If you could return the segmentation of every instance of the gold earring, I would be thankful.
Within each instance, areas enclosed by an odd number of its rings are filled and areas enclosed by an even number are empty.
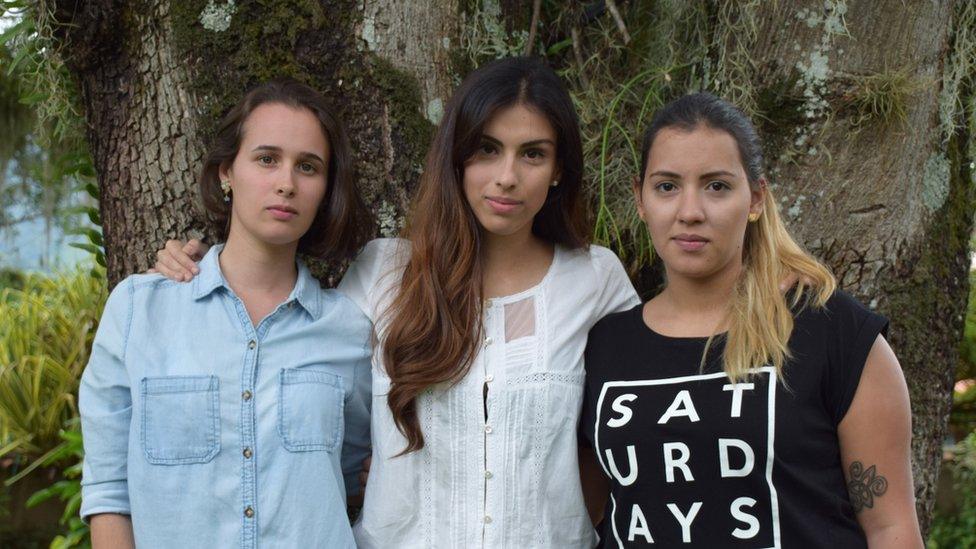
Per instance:
[[[759,213],[750,213],[748,216],[748,221],[751,222],[756,222],[759,218],[761,214]]]
[[[221,180],[220,185],[221,189],[224,195],[224,202],[229,204],[230,200],[230,193],[231,189],[229,180]]]

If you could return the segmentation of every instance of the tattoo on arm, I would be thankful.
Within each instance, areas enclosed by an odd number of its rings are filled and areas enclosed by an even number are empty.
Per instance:
[[[888,485],[887,479],[877,473],[876,466],[873,465],[866,469],[860,461],[854,461],[850,466],[848,487],[850,500],[855,512],[859,513],[865,508],[873,508],[875,497],[880,497],[887,491]]]

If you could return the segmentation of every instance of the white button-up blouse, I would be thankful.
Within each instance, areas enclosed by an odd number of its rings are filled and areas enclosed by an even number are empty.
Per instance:
[[[589,328],[604,315],[636,306],[640,302],[618,258],[608,249],[593,245],[587,250],[571,250],[557,245],[552,263],[541,283],[520,293],[488,300],[484,313],[484,341],[467,375],[455,385],[430,389],[418,399],[418,413],[426,445],[419,451],[395,457],[407,444],[393,422],[386,398],[391,383],[382,363],[382,348],[373,352],[372,440],[373,454],[362,517],[354,529],[359,547],[560,547],[592,547],[597,540],[585,507],[578,475],[577,430],[584,376],[583,353]],[[372,320],[382,342],[383,314],[397,288],[410,246],[405,240],[381,239],[369,243],[339,286]]]

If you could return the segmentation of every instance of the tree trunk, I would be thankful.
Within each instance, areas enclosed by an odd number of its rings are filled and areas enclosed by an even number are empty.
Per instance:
[[[667,58],[660,36],[679,36],[681,24],[694,39],[683,40],[686,55],[706,49],[685,72],[665,75],[672,94],[699,86],[718,91],[757,115],[767,142],[771,179],[793,233],[835,270],[844,287],[893,320],[889,338],[902,363],[910,387],[914,414],[914,472],[922,530],[929,526],[967,293],[968,243],[973,205],[970,71],[974,9],[959,0],[850,1],[661,3],[617,0],[634,41],[624,48],[615,24],[597,2],[564,7],[557,2],[544,2],[546,18],[537,29],[542,52],[553,46],[552,61],[564,70],[579,66],[588,46],[581,31],[598,27],[616,51],[644,61]],[[340,108],[353,140],[362,191],[374,208],[383,235],[395,234],[419,174],[431,132],[458,77],[478,57],[463,47],[476,35],[492,42],[483,51],[498,54],[519,51],[534,4],[529,0],[423,1],[367,0],[294,0],[287,2],[196,0],[94,0],[90,2],[55,1],[66,62],[80,85],[99,188],[110,283],[151,266],[150,254],[168,238],[206,235],[197,207],[195,175],[216,122],[249,85],[278,75],[290,75],[319,89]],[[653,10],[658,24],[674,25],[664,35],[634,27]],[[617,86],[645,67],[629,61],[611,85]],[[593,78],[568,78],[577,98],[584,96]],[[626,202],[627,180],[608,186]],[[686,12],[703,17],[709,28],[687,22]],[[333,283],[341,265],[320,270]],[[650,55],[640,47],[656,43]]]
[[[910,390],[913,412],[913,467],[919,515],[923,531],[929,528],[940,464],[968,293],[969,245],[973,206],[969,134],[964,114],[939,116],[959,98],[946,95],[947,75],[953,65],[954,35],[962,9],[956,2],[828,2],[780,3],[760,16],[755,40],[745,48],[753,64],[756,108],[766,118],[765,131],[778,146],[770,153],[772,180],[792,232],[833,269],[843,287],[892,320],[888,338],[903,367]],[[886,100],[894,110],[887,117],[878,111]]]
[[[318,88],[340,108],[354,145],[361,188],[377,214],[382,234],[396,234],[409,193],[417,179],[431,131],[452,88],[451,48],[457,44],[457,1],[435,8],[432,4],[375,0],[356,2],[349,0],[276,2],[271,8],[255,2],[97,0],[85,3],[59,2],[57,11],[67,64],[79,83],[88,123],[88,135],[101,189],[101,210],[110,284],[114,284],[128,274],[147,269],[155,260],[151,254],[169,238],[208,237],[198,206],[196,176],[206,144],[222,114],[239,99],[244,89],[258,82],[281,75],[289,75]],[[318,273],[333,279],[340,266],[324,266]]]

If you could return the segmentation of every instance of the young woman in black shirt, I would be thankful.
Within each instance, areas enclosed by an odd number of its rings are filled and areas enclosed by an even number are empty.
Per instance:
[[[581,464],[593,516],[602,518],[602,547],[866,547],[879,548],[922,547],[914,504],[910,458],[911,417],[907,389],[898,361],[885,340],[887,321],[838,289],[831,273],[796,244],[784,227],[762,171],[763,159],[758,137],[749,119],[732,105],[709,94],[691,94],[661,109],[644,137],[642,172],[633,184],[636,204],[666,270],[666,289],[645,304],[604,318],[590,333],[585,358],[587,378],[581,428]],[[784,295],[777,284],[791,273],[801,276],[798,288]]]

